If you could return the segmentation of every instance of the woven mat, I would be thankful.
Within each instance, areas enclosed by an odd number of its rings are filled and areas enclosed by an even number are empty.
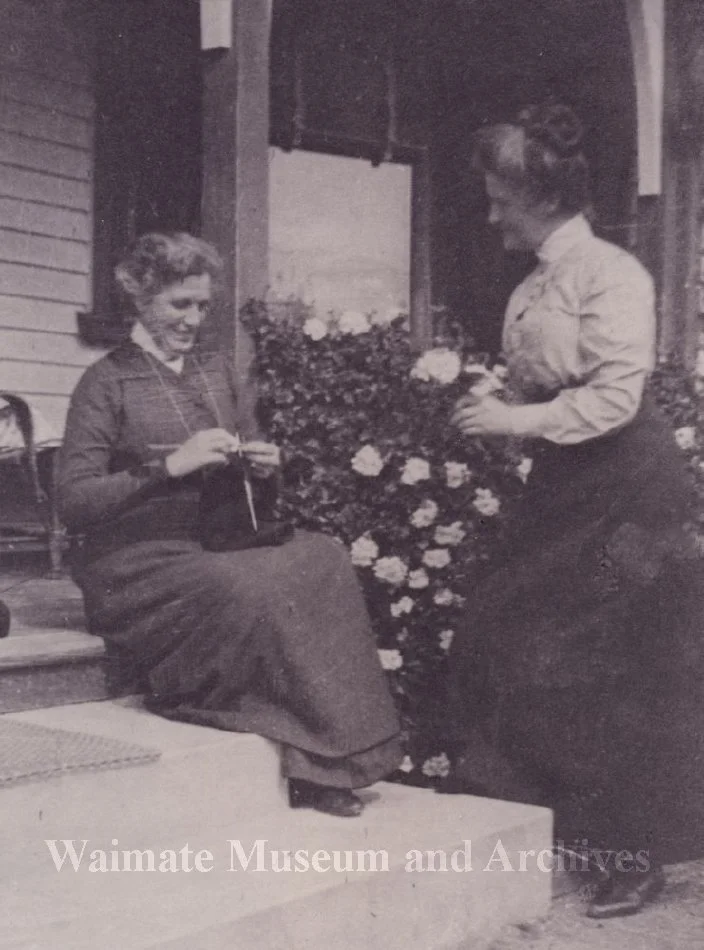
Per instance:
[[[28,722],[9,719],[5,716],[0,716],[0,788],[30,781],[40,780],[78,771],[93,771],[123,767],[155,761],[161,756],[159,751],[119,740],[83,733],[51,728]]]

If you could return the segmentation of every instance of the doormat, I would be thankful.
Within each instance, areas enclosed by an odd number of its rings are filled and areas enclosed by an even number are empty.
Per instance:
[[[161,751],[102,736],[47,727],[33,723],[9,719],[5,716],[0,716],[0,788],[82,771],[95,771],[125,767],[152,762],[160,757]]]

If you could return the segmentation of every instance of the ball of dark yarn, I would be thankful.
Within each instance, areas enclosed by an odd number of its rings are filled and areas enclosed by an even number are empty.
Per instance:
[[[10,628],[10,620],[11,618],[10,611],[6,604],[2,601],[0,601],[0,638],[8,636]]]
[[[544,105],[531,106],[519,113],[519,121],[529,138],[551,150],[560,159],[571,158],[581,152],[584,131],[581,121],[570,107],[553,103]]]

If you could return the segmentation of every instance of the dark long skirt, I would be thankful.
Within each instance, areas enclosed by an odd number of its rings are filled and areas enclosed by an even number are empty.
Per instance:
[[[340,787],[358,787],[371,783],[393,771],[400,763],[399,724],[379,661],[364,604],[346,548],[323,536],[298,531],[293,541],[280,546],[211,554],[190,540],[139,542],[93,560],[87,558],[74,574],[84,593],[90,629],[133,658],[146,681],[148,705],[162,715],[229,730],[253,732],[282,743],[285,775]]]
[[[691,484],[668,425],[647,403],[634,422],[617,434],[572,447],[536,443],[533,468],[519,518],[502,564],[473,589],[466,626],[456,634],[451,657],[450,709],[451,735],[457,754],[453,784],[501,797],[532,801],[556,808],[558,836],[586,837],[594,846],[657,852],[661,858],[681,854],[683,844],[699,834],[699,849],[704,838],[704,573],[693,536],[685,529],[690,513]]]

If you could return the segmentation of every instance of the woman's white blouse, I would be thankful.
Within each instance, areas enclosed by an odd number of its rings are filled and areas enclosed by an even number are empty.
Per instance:
[[[653,283],[645,268],[628,252],[596,237],[584,215],[575,216],[552,233],[538,251],[539,265],[513,293],[507,309],[502,343],[508,366],[510,390],[515,402],[534,404],[533,427],[544,439],[561,444],[577,443],[625,426],[635,415],[641,403],[644,385],[653,367],[655,348],[655,317]]]

